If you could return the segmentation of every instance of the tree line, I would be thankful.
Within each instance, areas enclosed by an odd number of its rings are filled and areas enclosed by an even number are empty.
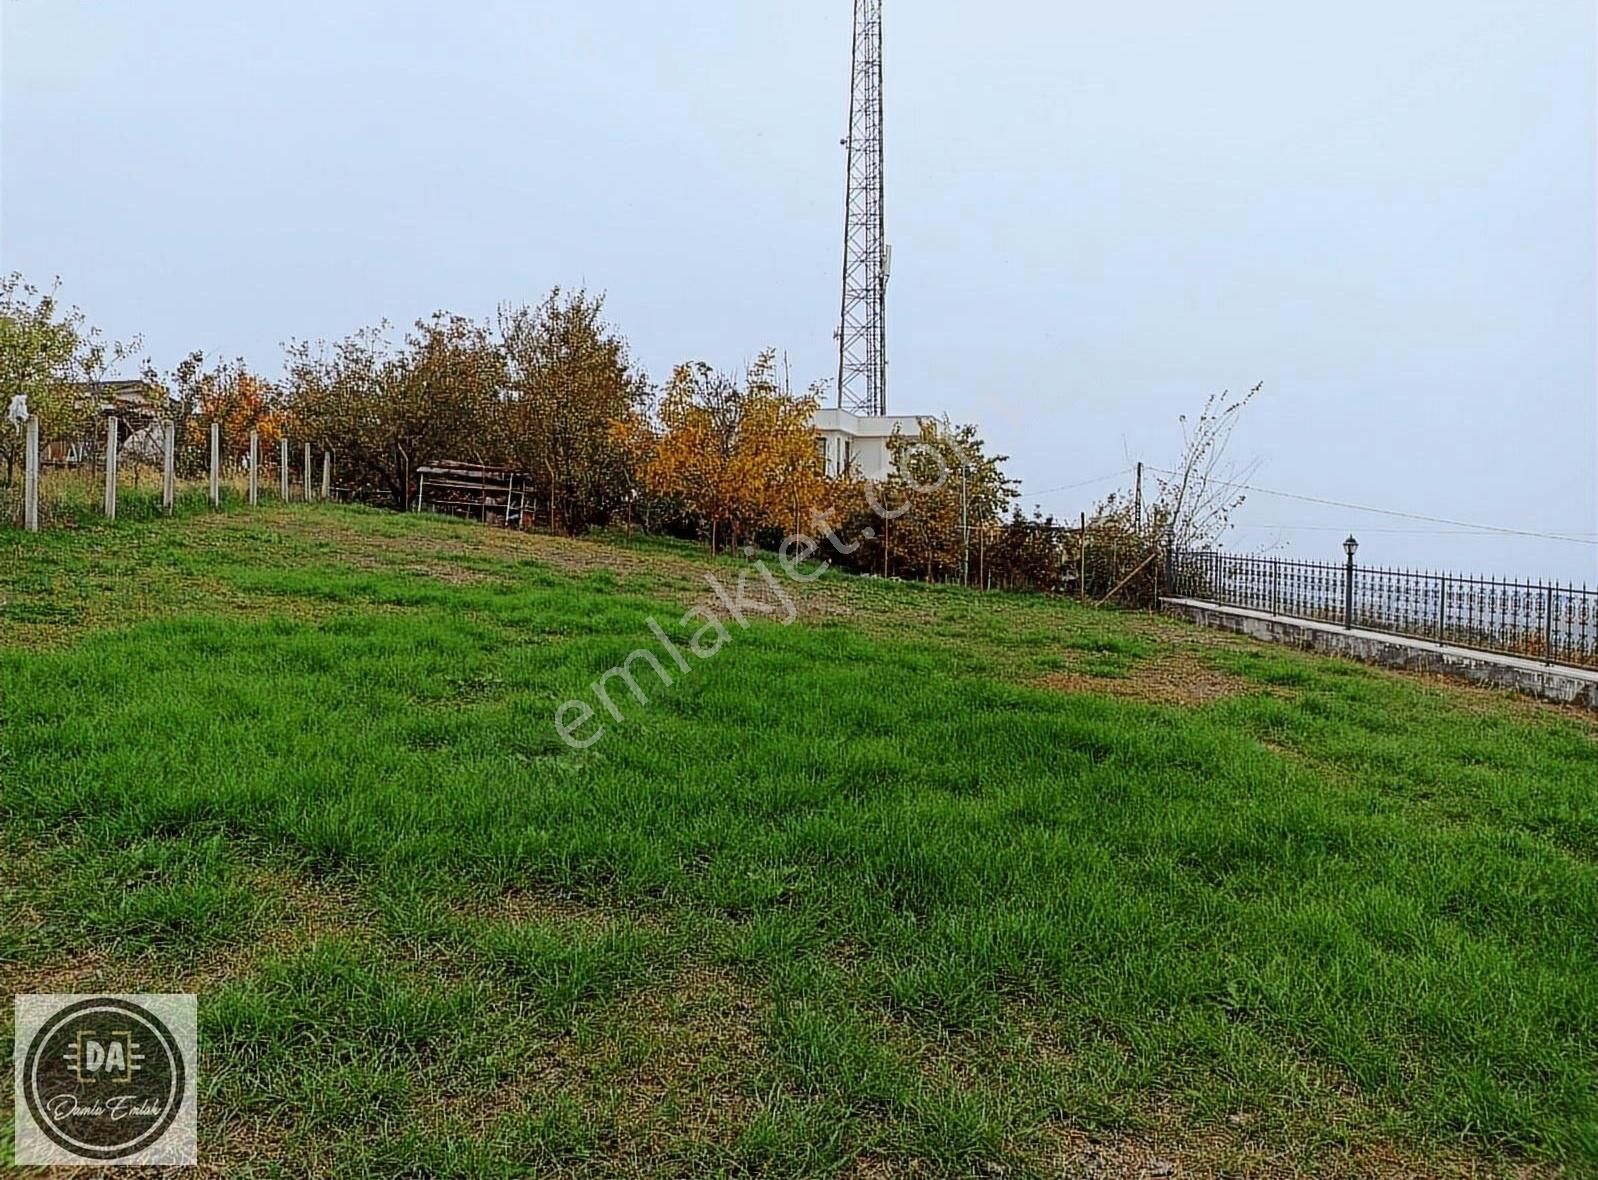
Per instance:
[[[417,468],[452,458],[525,472],[536,523],[572,535],[619,524],[701,541],[715,551],[751,545],[773,548],[789,535],[831,535],[834,561],[861,572],[1004,588],[1086,592],[1087,561],[1072,546],[1094,546],[1097,592],[1122,578],[1122,559],[1154,568],[1153,549],[1180,531],[1185,545],[1223,521],[1232,505],[1204,475],[1223,448],[1238,405],[1208,405],[1183,459],[1198,477],[1157,487],[1147,506],[1116,494],[1097,505],[1089,531],[1019,510],[1017,485],[973,426],[927,421],[918,434],[892,438],[893,471],[872,484],[853,471],[829,472],[811,421],[825,393],[819,385],[795,392],[769,349],[740,373],[696,361],[676,365],[663,383],[651,382],[618,329],[606,319],[603,296],[557,288],[536,304],[505,304],[488,320],[439,311],[400,332],[382,322],[335,341],[289,342],[280,379],[268,379],[240,360],[217,360],[195,351],[164,372],[145,361],[140,373],[160,412],[178,424],[180,474],[203,474],[210,426],[219,422],[228,458],[241,463],[251,429],[259,432],[264,455],[284,436],[334,453],[342,494],[404,512],[416,506]],[[140,345],[110,342],[76,309],[14,275],[0,281],[0,381],[8,400],[23,395],[51,438],[94,433],[98,406],[82,391],[136,357]],[[0,459],[9,485],[20,452],[19,431],[0,428]]]

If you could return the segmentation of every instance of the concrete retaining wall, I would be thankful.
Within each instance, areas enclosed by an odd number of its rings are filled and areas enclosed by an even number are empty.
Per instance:
[[[1233,631],[1256,639],[1343,656],[1387,667],[1438,674],[1530,694],[1548,700],[1598,710],[1598,672],[1538,663],[1533,660],[1490,653],[1365,630],[1348,630],[1331,624],[1290,618],[1190,599],[1162,599],[1164,612],[1207,626]]]

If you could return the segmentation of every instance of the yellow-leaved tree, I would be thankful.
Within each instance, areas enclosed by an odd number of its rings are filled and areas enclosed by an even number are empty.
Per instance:
[[[826,473],[813,422],[820,401],[817,389],[798,397],[777,384],[774,351],[762,353],[749,373],[732,457],[733,481],[737,494],[735,529],[751,531],[776,526],[795,536],[802,531],[808,511],[825,505],[828,495]]]
[[[678,365],[663,393],[654,430],[627,421],[614,428],[617,437],[630,441],[636,463],[652,493],[678,497],[700,521],[714,553],[726,543],[736,546],[767,526],[798,531],[811,509],[825,504],[828,483],[811,421],[818,403],[814,392],[797,397],[777,383],[774,351],[762,352],[742,383],[700,362]]]

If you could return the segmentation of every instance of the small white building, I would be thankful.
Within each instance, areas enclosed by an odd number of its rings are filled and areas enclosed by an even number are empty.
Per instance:
[[[893,458],[888,443],[896,432],[910,439],[918,435],[924,422],[937,422],[932,416],[907,415],[862,416],[840,408],[825,408],[818,411],[813,420],[829,477],[838,475],[852,466],[857,475],[867,480],[880,480],[890,473]]]

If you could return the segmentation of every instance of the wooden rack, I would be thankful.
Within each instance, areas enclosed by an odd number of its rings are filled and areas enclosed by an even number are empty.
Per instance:
[[[521,528],[525,511],[527,476],[520,472],[477,464],[448,461],[441,461],[433,465],[418,468],[417,511],[429,510],[478,520],[497,527]]]

